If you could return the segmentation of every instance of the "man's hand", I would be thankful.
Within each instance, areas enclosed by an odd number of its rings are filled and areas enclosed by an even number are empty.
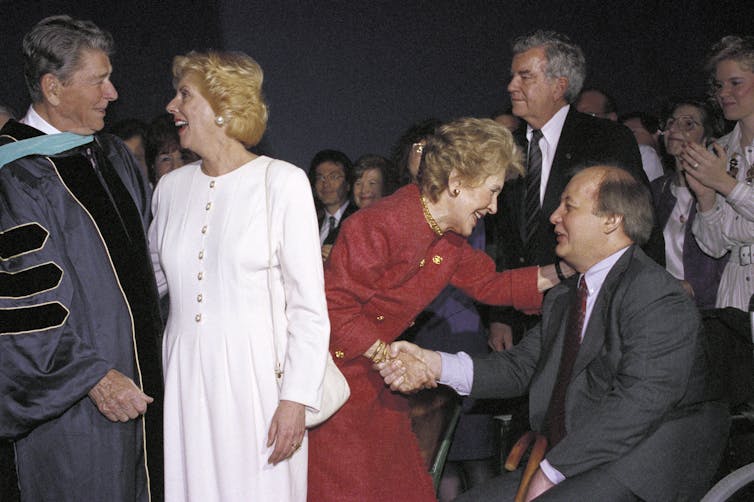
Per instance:
[[[525,501],[528,502],[534,499],[542,494],[556,485],[550,481],[540,468],[538,468],[532,477],[525,497]]]
[[[298,451],[304,438],[305,426],[305,405],[296,402],[285,400],[281,400],[273,417],[268,434],[267,447],[274,445],[274,449],[268,460],[269,463],[274,465],[290,457]]]
[[[492,350],[499,352],[499,351],[508,350],[513,347],[513,337],[512,328],[507,324],[496,322],[492,322],[489,327],[488,344]]]
[[[155,400],[141,391],[132,380],[116,370],[112,369],[87,393],[99,410],[105,417],[114,422],[126,422],[146,413],[147,405]]]
[[[321,254],[323,262],[325,262],[328,258],[332,249],[332,244],[326,244],[321,247]]]
[[[426,350],[408,342],[402,341],[392,343],[390,347],[389,360],[375,365],[375,369],[378,369],[386,384],[390,386],[391,390],[406,393],[416,392],[423,389],[433,388],[437,386],[436,381],[440,374],[441,368],[441,360],[439,354],[433,351]]]
[[[693,288],[693,287],[689,282],[685,280],[681,280],[681,285],[686,293],[692,298],[695,298],[695,294]]]

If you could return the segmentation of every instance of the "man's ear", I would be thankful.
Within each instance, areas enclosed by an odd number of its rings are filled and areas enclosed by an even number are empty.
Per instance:
[[[565,100],[565,94],[568,88],[568,78],[564,77],[556,77],[555,80],[555,84],[553,88],[553,97],[554,101]]]
[[[58,78],[50,73],[42,75],[40,82],[41,91],[46,101],[47,101],[53,106],[57,106],[60,102],[60,93],[62,89],[62,84]]]
[[[624,216],[622,215],[615,214],[605,217],[603,222],[603,226],[605,234],[609,234],[617,230],[622,228],[623,224]]]

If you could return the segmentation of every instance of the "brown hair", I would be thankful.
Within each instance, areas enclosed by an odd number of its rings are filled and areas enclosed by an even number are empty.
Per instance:
[[[417,180],[422,192],[434,202],[438,200],[440,193],[448,187],[451,172],[454,168],[459,174],[463,182],[476,187],[490,176],[502,174],[523,175],[523,170],[520,151],[508,129],[490,119],[462,118],[440,126],[434,134],[428,138],[418,174]]]

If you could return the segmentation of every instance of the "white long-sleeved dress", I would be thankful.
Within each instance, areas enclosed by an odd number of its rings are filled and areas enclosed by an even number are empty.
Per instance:
[[[165,389],[165,488],[168,501],[302,501],[306,500],[307,442],[290,459],[273,466],[266,462],[273,449],[266,446],[270,422],[281,398],[318,408],[329,339],[329,328],[317,224],[310,187],[305,173],[289,163],[260,157],[223,176],[209,177],[201,171],[201,162],[190,164],[165,176],[156,187],[153,203],[154,220],[149,231],[150,248],[159,286],[170,293],[170,313],[163,342]],[[269,164],[270,223],[273,246],[273,266],[268,277],[268,257],[265,176]],[[286,365],[281,389],[276,382],[272,314],[274,312],[280,362]],[[272,289],[272,307],[268,285],[269,276]]]
[[[748,310],[749,301],[754,291],[754,189],[747,178],[753,174],[750,170],[754,164],[754,143],[744,148],[741,145],[740,125],[737,124],[732,132],[717,141],[728,150],[728,169],[737,169],[736,178],[738,183],[727,197],[717,194],[715,206],[707,212],[698,212],[692,230],[701,249],[712,256],[720,257],[730,250],[730,258],[724,270],[718,289],[716,307],[732,306],[744,310]]]

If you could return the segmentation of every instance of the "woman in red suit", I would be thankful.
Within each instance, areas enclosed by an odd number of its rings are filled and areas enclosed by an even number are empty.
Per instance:
[[[430,476],[426,470],[411,428],[406,399],[386,388],[378,372],[371,366],[387,357],[386,344],[398,337],[449,283],[481,302],[496,305],[511,305],[522,310],[537,310],[541,302],[541,292],[558,282],[554,267],[533,267],[496,273],[494,262],[481,251],[473,249],[466,240],[479,220],[497,210],[497,198],[508,174],[522,174],[519,151],[508,131],[490,119],[461,119],[442,126],[426,143],[417,184],[411,184],[359,211],[345,221],[325,268],[325,283],[331,327],[330,350],[352,389],[349,401],[330,420],[310,432],[309,501],[436,501]],[[435,382],[426,380],[426,387],[436,386]],[[423,375],[411,375],[422,380]]]

